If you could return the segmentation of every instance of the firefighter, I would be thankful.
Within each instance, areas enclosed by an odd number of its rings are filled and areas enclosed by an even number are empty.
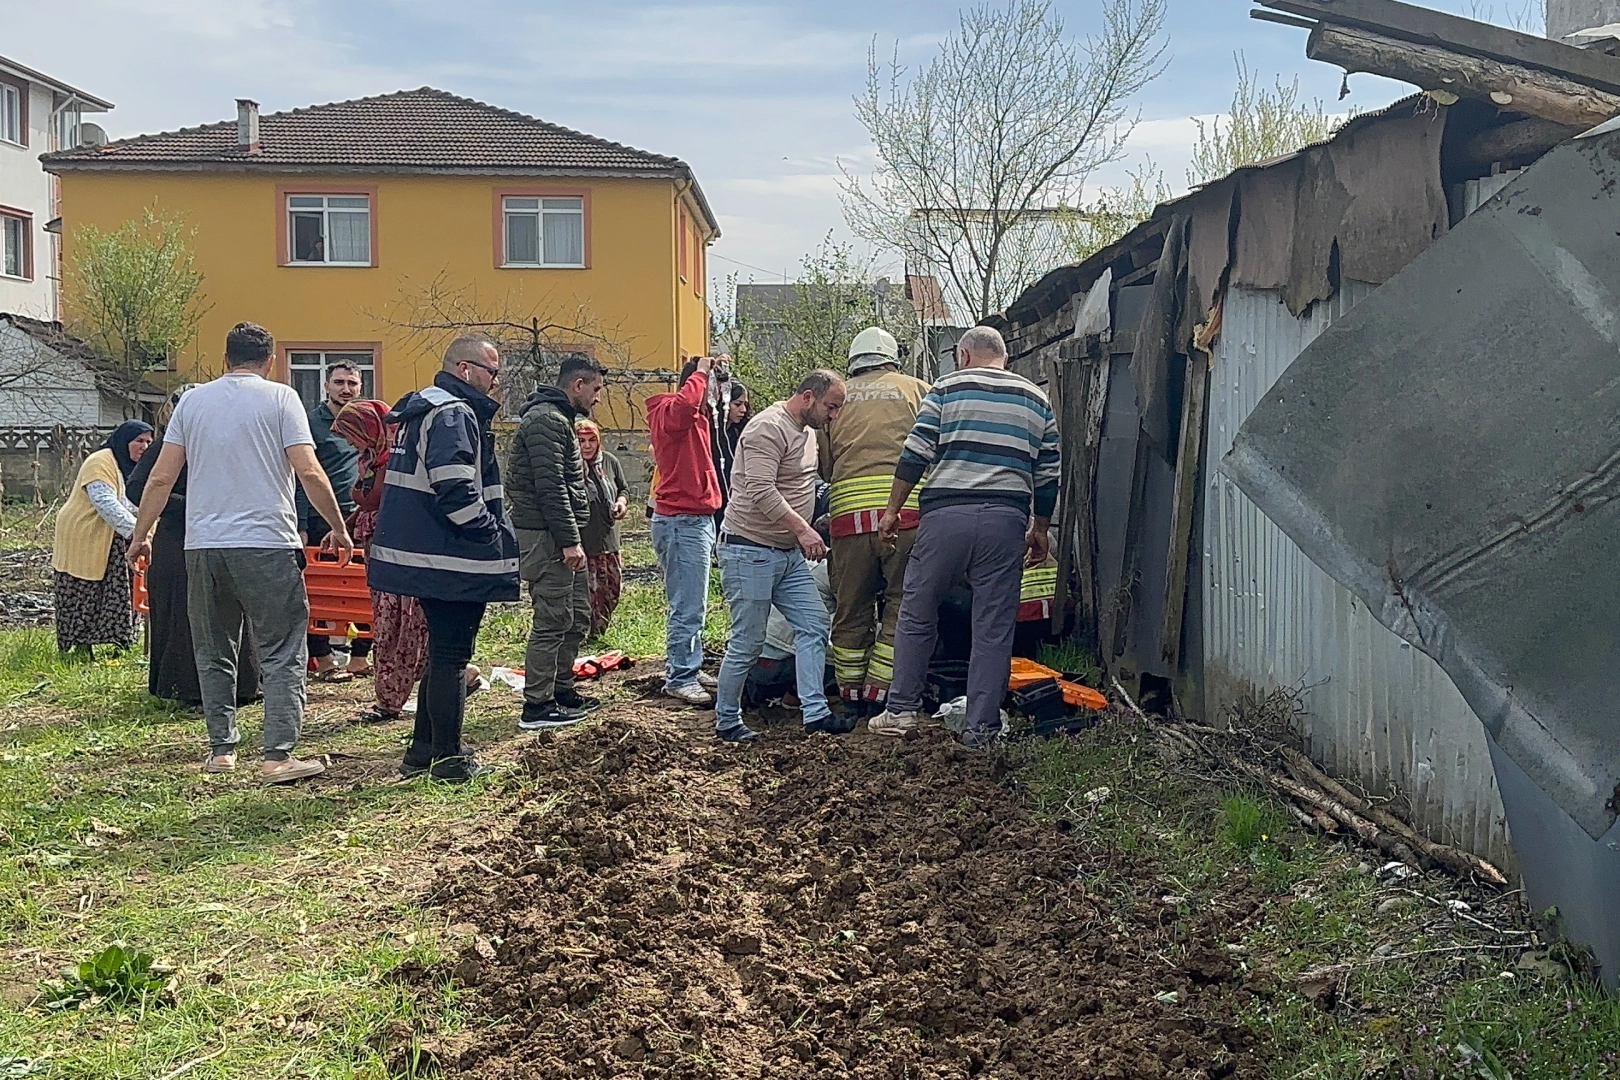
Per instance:
[[[878,522],[886,506],[900,452],[929,386],[899,371],[897,340],[882,328],[870,327],[857,334],[850,345],[846,405],[827,431],[823,460],[830,482],[831,578],[837,606],[831,637],[834,671],[846,709],[861,714],[880,712],[893,677],[894,637],[903,589],[903,577],[919,519],[916,491],[902,509],[898,539],[887,549],[878,537]]]

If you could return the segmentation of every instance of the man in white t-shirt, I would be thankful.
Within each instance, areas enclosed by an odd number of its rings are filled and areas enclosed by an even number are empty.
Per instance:
[[[189,615],[211,749],[203,771],[225,773],[236,767],[236,667],[243,617],[251,622],[258,645],[265,692],[263,780],[276,784],[322,773],[321,761],[294,759],[305,703],[309,607],[302,575],[303,556],[295,510],[295,474],[313,506],[333,529],[321,546],[347,563],[353,546],[336,499],[317,458],[304,406],[291,387],[266,379],[275,348],[271,333],[254,323],[239,323],[226,336],[225,375],[182,396],[170,420],[161,452],[147,483],[128,554],[131,565],[150,554],[149,536],[182,467],[189,465],[186,505],[186,556]]]

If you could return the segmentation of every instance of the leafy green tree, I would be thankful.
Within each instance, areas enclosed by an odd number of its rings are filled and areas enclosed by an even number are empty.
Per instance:
[[[1150,163],[1141,170],[1130,174],[1131,182],[1128,186],[1105,190],[1091,203],[1083,205],[1058,220],[1057,225],[1067,258],[1074,262],[1080,262],[1121,239],[1140,223],[1150,218],[1159,204],[1171,198],[1172,193],[1159,169]]]
[[[65,298],[70,330],[85,339],[122,368],[129,395],[125,412],[138,416],[140,379],[145,372],[162,368],[195,339],[201,319],[208,309],[202,291],[204,274],[197,266],[192,244],[196,232],[179,217],[162,213],[155,204],[110,232],[88,224],[79,226],[74,233],[73,255],[67,267]]]
[[[1239,168],[1284,155],[1327,138],[1333,129],[1320,100],[1301,102],[1297,78],[1289,85],[1278,80],[1272,90],[1257,85],[1241,53],[1236,56],[1237,84],[1225,123],[1219,118],[1208,124],[1195,119],[1199,132],[1188,174],[1188,184],[1194,186],[1216,180]]]

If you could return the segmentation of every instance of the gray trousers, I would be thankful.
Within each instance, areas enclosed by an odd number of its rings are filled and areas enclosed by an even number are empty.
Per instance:
[[[217,548],[186,551],[188,610],[202,699],[213,754],[234,752],[240,737],[236,722],[236,665],[244,616],[251,625],[258,644],[264,691],[264,747],[267,760],[284,760],[298,742],[306,699],[307,632],[309,607],[296,549]]]
[[[534,613],[525,658],[525,702],[543,706],[553,701],[557,693],[574,687],[573,664],[589,631],[591,619],[588,571],[574,571],[563,564],[559,549],[549,531],[519,529],[517,533],[521,551],[520,575],[528,584]]]
[[[968,674],[968,728],[978,731],[998,731],[1000,706],[1006,694],[1020,597],[1028,517],[1006,503],[980,503],[940,507],[923,514],[907,567],[895,641],[895,673],[888,697],[888,710],[898,713],[920,710],[927,668],[936,644],[939,607],[946,594],[965,579],[972,594],[972,643]]]

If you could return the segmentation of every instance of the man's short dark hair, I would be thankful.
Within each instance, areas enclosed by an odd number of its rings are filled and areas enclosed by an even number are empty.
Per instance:
[[[446,349],[443,359],[444,366],[450,367],[463,362],[478,365],[487,364],[485,348],[494,348],[499,351],[497,346],[484,335],[463,335],[453,340]]]
[[[798,387],[796,394],[801,394],[807,391],[817,400],[823,398],[833,386],[842,384],[845,380],[839,374],[827,369],[817,369],[805,375]]]
[[[690,378],[696,373],[698,366],[698,358],[693,358],[686,361],[683,365],[680,372],[678,385],[683,387]]]
[[[605,378],[608,372],[607,368],[594,358],[583,354],[572,354],[565,357],[560,363],[556,383],[557,387],[565,387],[578,379],[590,380],[597,377]]]
[[[325,379],[330,379],[334,371],[346,370],[358,378],[361,374],[359,367],[351,361],[340,359],[329,363],[326,368]]]
[[[225,359],[227,367],[232,368],[240,366],[264,364],[271,359],[274,349],[274,337],[266,328],[251,322],[240,322],[229,331],[226,338]]]

